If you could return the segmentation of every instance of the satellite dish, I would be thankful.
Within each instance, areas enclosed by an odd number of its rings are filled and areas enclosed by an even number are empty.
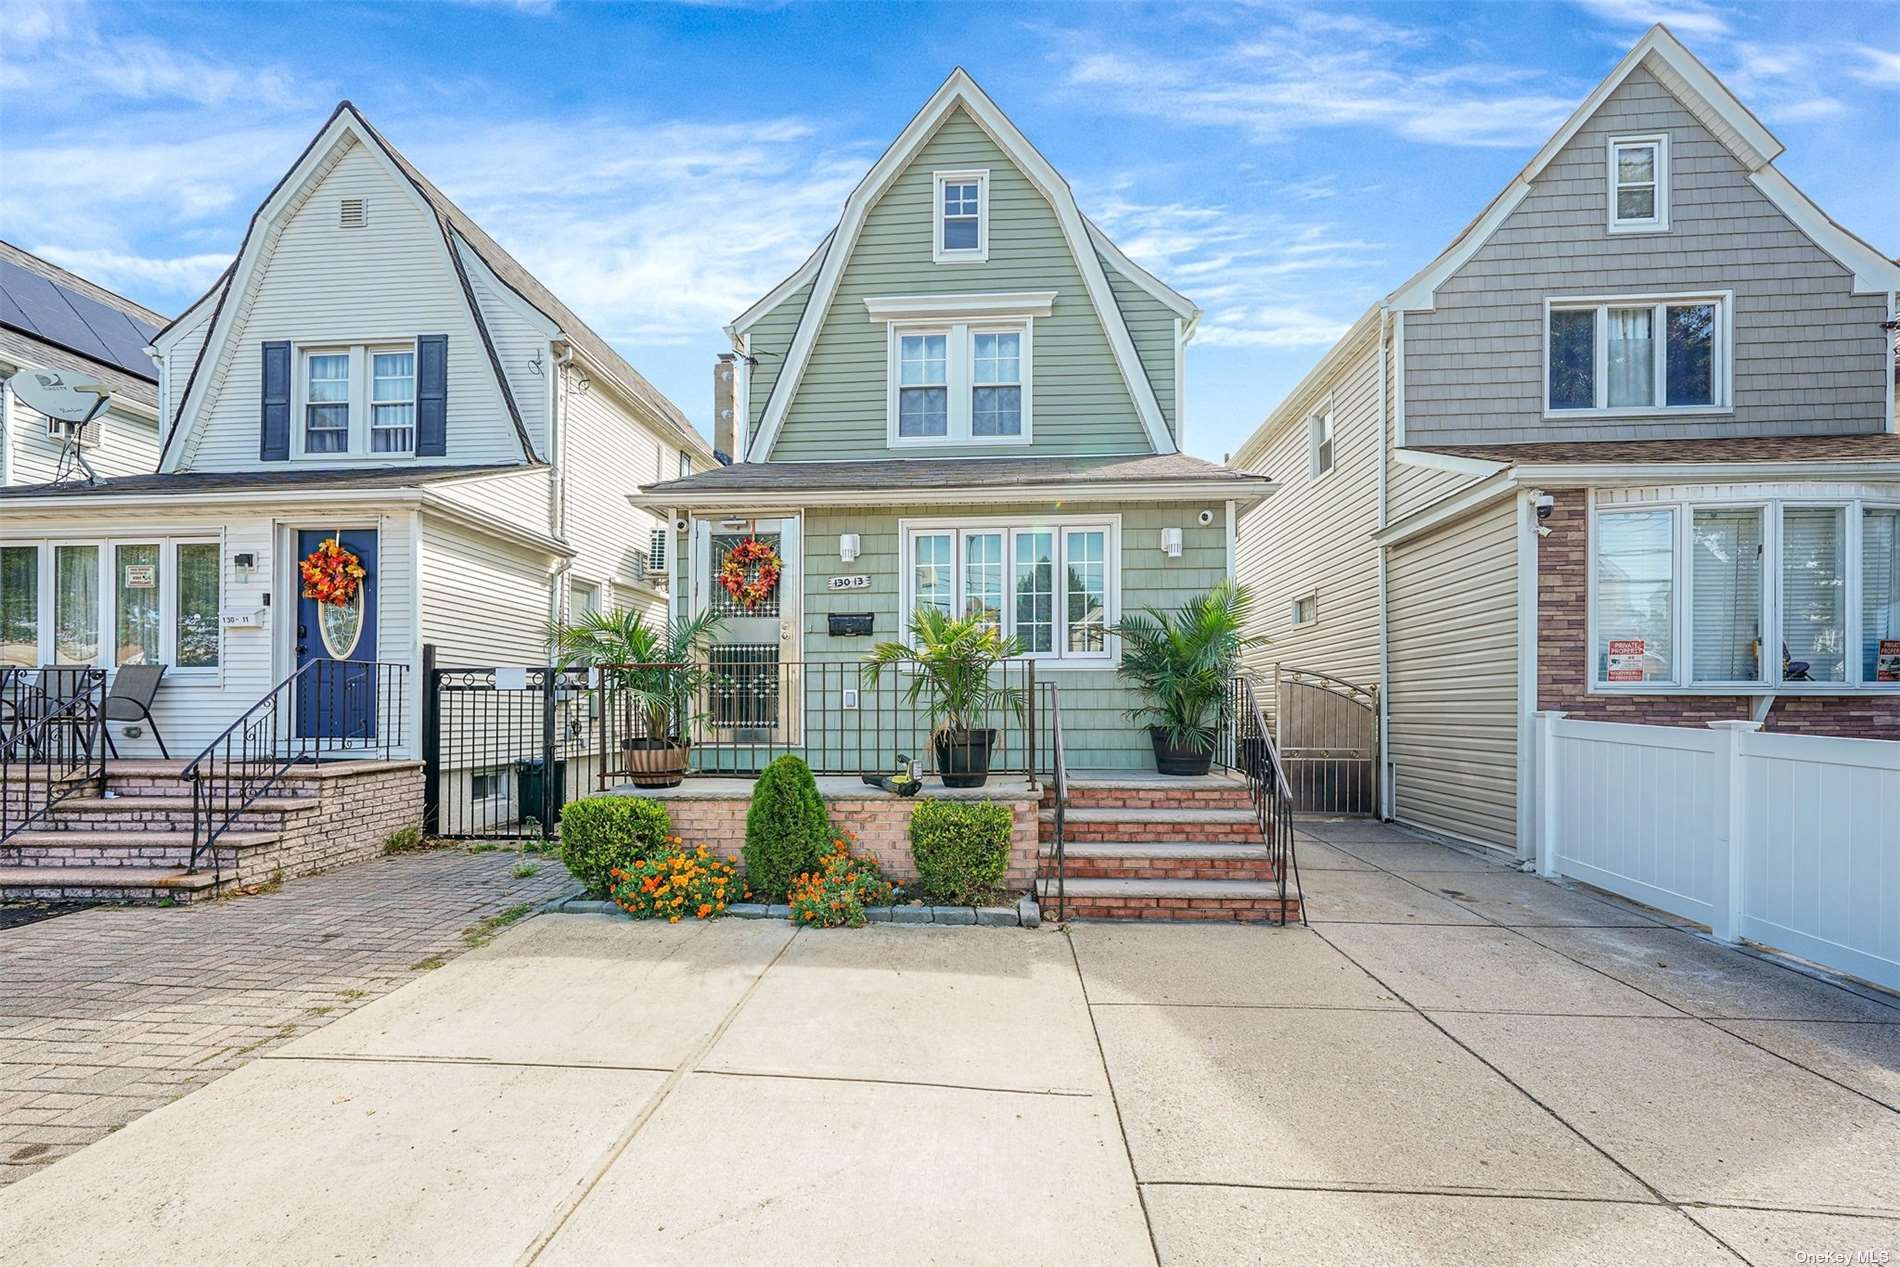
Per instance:
[[[110,388],[85,378],[57,370],[26,367],[19,370],[9,381],[14,395],[27,405],[55,420],[77,425],[88,423],[104,410],[110,399]]]

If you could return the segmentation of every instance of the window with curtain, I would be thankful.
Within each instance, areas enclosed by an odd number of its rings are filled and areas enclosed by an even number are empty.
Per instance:
[[[1654,312],[1651,308],[1609,308],[1607,328],[1607,402],[1610,407],[1648,407],[1654,404],[1655,350],[1652,327]]]
[[[1674,511],[1668,510],[1605,513],[1599,517],[1596,568],[1598,680],[1614,683],[1672,681],[1674,674]]]
[[[217,543],[193,542],[176,546],[177,566],[174,666],[178,668],[212,668],[218,666],[220,649],[220,548]]]
[[[1004,523],[957,529],[918,529],[907,532],[905,544],[910,610],[926,606],[951,614],[978,616],[996,625],[1004,636],[1020,639],[1025,654],[1062,659],[1102,659],[1108,654],[1107,628],[1113,624],[1110,529],[1106,526],[1067,527]]]
[[[1844,516],[1841,508],[1784,507],[1782,524],[1781,593],[1784,679],[1796,681],[1843,681],[1846,671]]]
[[[372,353],[371,416],[371,448],[373,452],[410,453],[414,447],[415,407],[415,354],[411,351]]]
[[[1589,411],[1600,413],[1712,408],[1725,403],[1718,368],[1726,354],[1721,299],[1689,298],[1651,302],[1571,301],[1549,308],[1546,346],[1547,412]]]
[[[161,662],[161,628],[160,549],[157,544],[117,545],[114,550],[114,585],[116,597],[116,665],[152,664]]]
[[[1755,682],[1760,680],[1763,607],[1763,512],[1758,509],[1696,510],[1692,516],[1693,544],[1691,563],[1691,645],[1692,679],[1697,682]]]
[[[0,546],[0,666],[31,667],[38,665],[39,647],[39,550],[37,546]]]
[[[1900,509],[1869,508],[1864,511],[1861,536],[1861,608],[1862,680],[1871,683],[1900,683]]]
[[[100,662],[99,647],[100,608],[99,595],[99,547],[95,545],[61,545],[55,547],[54,570],[54,659],[61,664],[93,664]],[[156,566],[152,575],[156,584]]]
[[[899,338],[899,412],[898,435],[905,437],[944,437],[948,430],[947,335],[937,334],[905,334]]]
[[[304,451],[311,454],[348,452],[349,445],[350,357],[348,353],[314,354],[307,357],[306,420]]]

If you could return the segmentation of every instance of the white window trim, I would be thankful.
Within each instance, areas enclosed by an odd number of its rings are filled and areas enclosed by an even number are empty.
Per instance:
[[[220,624],[227,597],[224,540],[217,533],[183,533],[175,535],[139,534],[61,536],[50,534],[5,543],[9,546],[36,548],[38,665],[56,664],[56,549],[60,547],[94,547],[97,572],[96,655],[88,664],[116,674],[118,642],[116,549],[121,546],[154,545],[159,547],[160,634],[159,658],[166,666],[165,685],[220,685],[229,650]],[[218,665],[180,668],[177,663],[178,548],[185,545],[212,545],[218,548],[219,568],[217,607],[220,620]]]
[[[1733,414],[1733,290],[1594,296],[1554,296],[1545,298],[1540,337],[1542,417],[1547,421],[1600,418],[1684,417]],[[1608,387],[1608,309],[1649,306],[1658,310],[1654,327],[1656,400],[1666,400],[1666,343],[1662,310],[1668,306],[1708,302],[1716,305],[1712,375],[1715,402],[1709,405],[1684,406],[1610,407],[1606,403]],[[1554,311],[1595,308],[1593,381],[1597,405],[1591,408],[1553,409],[1550,404],[1551,320]]]
[[[1308,628],[1318,624],[1317,589],[1314,588],[1293,596],[1289,603],[1289,625],[1294,628]],[[1300,605],[1309,601],[1312,605],[1312,617],[1305,620],[1300,619]]]
[[[932,191],[932,228],[933,262],[940,264],[983,263],[988,259],[990,236],[989,169],[961,169],[933,172]],[[969,183],[973,181],[978,185],[978,246],[973,249],[947,249],[943,244],[944,214],[944,186],[953,183]]]
[[[1109,632],[1101,653],[1067,652],[1066,642],[1067,531],[1097,529],[1106,532],[1106,597],[1105,624],[1111,631],[1121,618],[1122,563],[1120,514],[984,518],[924,518],[899,520],[899,624],[906,638],[915,604],[913,539],[920,535],[950,535],[956,540],[951,591],[952,613],[962,611],[962,541],[969,532],[1001,532],[1004,537],[1003,599],[1004,635],[1015,633],[1014,591],[1010,580],[1017,532],[1052,532],[1056,541],[1053,651],[1026,653],[1024,658],[1066,666],[1098,668],[1118,666],[1120,659],[1119,639]]]
[[[373,417],[371,396],[372,354],[407,351],[415,356],[416,387],[419,391],[420,359],[415,336],[370,339],[352,343],[318,342],[293,344],[293,417],[291,453],[292,460],[332,464],[372,464],[413,457],[415,437],[412,426],[411,448],[406,451],[373,451],[370,438]],[[305,447],[309,382],[307,361],[311,356],[348,355],[350,391],[347,413],[348,437],[345,450],[338,452],[308,452]]]
[[[887,446],[894,449],[955,447],[1018,447],[1033,444],[1033,317],[1026,315],[988,315],[948,321],[887,322]],[[981,436],[972,434],[973,392],[973,339],[979,333],[1019,333],[1021,338],[1019,369],[1021,380],[1021,430],[1017,435]],[[946,339],[946,434],[940,438],[899,435],[900,338],[925,334],[943,334]]]
[[[1607,199],[1608,233],[1615,234],[1668,232],[1670,225],[1670,183],[1669,138],[1666,133],[1615,136],[1608,140],[1606,149]],[[1617,197],[1619,186],[1616,154],[1621,147],[1655,146],[1655,215],[1641,219],[1620,219],[1617,213]]]
[[[1308,424],[1309,454],[1309,475],[1314,482],[1330,476],[1337,467],[1338,457],[1333,400],[1329,397],[1323,406],[1309,417]],[[1324,469],[1319,468],[1322,447],[1328,444],[1332,446]]]
[[[1754,696],[1761,695],[1874,695],[1900,692],[1900,684],[1864,680],[1862,661],[1862,529],[1865,510],[1900,510],[1900,500],[1875,497],[1826,497],[1801,494],[1784,497],[1726,499],[1698,497],[1600,506],[1590,499],[1587,570],[1587,682],[1590,695]],[[1599,673],[1598,553],[1600,519],[1614,514],[1673,510],[1672,559],[1674,664],[1669,682],[1613,683],[1602,680]],[[1762,680],[1758,682],[1693,682],[1692,605],[1687,599],[1693,564],[1691,516],[1695,510],[1735,510],[1761,507],[1763,514],[1763,617]],[[1843,557],[1843,631],[1846,675],[1842,681],[1799,682],[1782,680],[1782,513],[1786,508],[1828,508],[1844,512]]]
[[[382,345],[367,345],[364,349],[364,361],[366,366],[364,414],[365,418],[365,452],[379,458],[414,456],[418,420],[415,411],[418,405],[419,365],[416,345],[413,340],[406,344]],[[375,370],[374,362],[377,355],[404,354],[411,356],[410,393],[408,401],[377,401],[374,396]],[[407,430],[409,434],[408,448],[381,450],[374,449],[374,437],[377,430],[375,411],[378,405],[407,403],[412,409],[411,420],[405,428],[379,428],[388,431]]]

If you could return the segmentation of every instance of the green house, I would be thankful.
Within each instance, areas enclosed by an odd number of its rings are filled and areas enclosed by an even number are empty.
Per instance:
[[[857,667],[874,642],[903,636],[916,605],[989,614],[1027,649],[1009,682],[1033,689],[1034,709],[997,718],[1002,767],[1032,770],[1046,764],[1050,708],[1058,699],[1071,769],[1153,769],[1148,737],[1123,714],[1133,701],[1116,679],[1119,648],[1110,630],[1124,611],[1173,606],[1233,574],[1236,518],[1273,490],[1269,480],[1182,453],[1185,351],[1201,311],[1122,253],[1080,210],[1066,181],[960,68],[933,95],[853,191],[837,224],[803,265],[727,327],[733,349],[718,368],[717,444],[733,464],[644,487],[633,501],[671,518],[670,591],[676,612],[714,610],[726,617],[697,737],[700,768],[750,771],[771,751],[789,749],[834,772],[889,767],[899,754],[923,757],[928,724],[902,705],[903,681],[865,684]],[[763,543],[780,565],[776,586],[760,585],[757,546],[727,568],[730,551],[751,538]]]

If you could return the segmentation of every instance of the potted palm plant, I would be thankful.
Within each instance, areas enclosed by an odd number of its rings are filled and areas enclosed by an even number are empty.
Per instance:
[[[868,684],[875,688],[885,669],[900,665],[912,672],[904,700],[913,708],[924,698],[933,722],[932,741],[938,771],[946,787],[979,787],[986,783],[996,732],[985,724],[994,709],[1004,706],[1021,718],[1025,705],[1025,688],[992,681],[992,671],[1003,662],[1023,653],[1020,641],[1002,636],[993,621],[975,615],[955,618],[934,607],[919,607],[911,619],[911,642],[886,641],[871,649],[863,669]]]
[[[551,626],[548,637],[559,667],[588,666],[600,670],[600,686],[608,702],[605,717],[617,720],[622,766],[632,784],[642,787],[671,787],[683,782],[690,753],[693,706],[709,675],[703,654],[722,621],[712,612],[649,624],[643,612],[624,610],[616,612],[590,612],[569,623]]]
[[[1133,685],[1145,702],[1126,712],[1131,721],[1147,720],[1157,768],[1160,774],[1181,776],[1206,774],[1210,767],[1229,684],[1238,669],[1242,652],[1267,640],[1244,633],[1251,608],[1251,594],[1231,581],[1224,581],[1212,590],[1189,601],[1172,613],[1151,608],[1126,617],[1113,629],[1123,642],[1119,677]]]

